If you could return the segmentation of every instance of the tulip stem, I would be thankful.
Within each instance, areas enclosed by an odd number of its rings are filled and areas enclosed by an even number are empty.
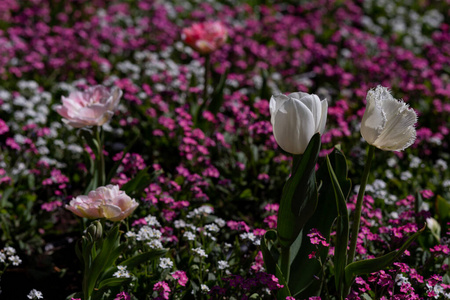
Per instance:
[[[362,177],[357,199],[355,210],[354,219],[352,229],[351,240],[347,263],[349,264],[353,262],[355,254],[360,224],[361,214],[365,190],[367,183],[370,169],[374,154],[375,147],[369,144],[368,148],[366,162]]]
[[[206,55],[205,56],[204,77],[204,81],[203,100],[203,105],[207,105],[206,104],[208,100],[208,91],[210,72],[210,55],[208,54]],[[199,113],[201,113],[200,111]]]
[[[282,246],[281,251],[281,270],[285,280],[286,284],[288,284],[290,273],[290,246],[286,247]]]
[[[97,147],[98,147],[96,155],[97,167],[97,185],[99,185],[93,188],[96,188],[99,186],[104,186],[105,184],[104,179],[105,181],[105,162],[103,152],[103,143],[102,134],[103,134],[101,126],[96,126],[95,129],[95,138],[97,143]]]

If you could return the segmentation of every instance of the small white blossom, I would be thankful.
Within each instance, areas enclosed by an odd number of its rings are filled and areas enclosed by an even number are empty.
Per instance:
[[[183,237],[190,241],[194,241],[195,239],[195,234],[189,231],[186,231],[183,235]]]
[[[177,228],[182,228],[186,227],[186,224],[184,220],[175,220],[174,223],[174,227]]]
[[[150,215],[146,217],[145,216],[145,220],[149,226],[152,226],[161,227],[160,223],[157,221],[156,217]]]
[[[220,228],[215,224],[209,224],[205,225],[205,230],[210,231],[208,232],[213,232],[215,233],[220,231]]]
[[[412,157],[409,165],[410,168],[418,168],[420,165],[422,161],[420,158],[416,157]]]
[[[146,244],[152,249],[162,249],[163,247],[162,243],[158,240],[152,240]]]
[[[20,256],[14,255],[16,256],[10,256],[8,259],[12,262],[13,266],[17,266],[22,263],[22,260],[18,257]]]
[[[136,237],[136,240],[141,241],[145,241],[155,239],[160,239],[162,235],[161,231],[152,228],[148,226],[143,226],[139,231]]]
[[[0,252],[0,263],[4,263],[6,259],[6,255],[2,252]]]
[[[213,221],[220,227],[224,227],[226,225],[226,221],[220,218],[217,218]]]
[[[218,261],[218,269],[221,270],[227,269],[229,266],[228,262],[223,260],[219,260],[221,261]]]
[[[6,255],[11,256],[15,254],[16,252],[16,251],[13,247],[7,246],[8,247],[4,247],[4,249],[3,249],[6,254]]]
[[[119,278],[129,278],[131,277],[130,273],[126,270],[127,268],[126,266],[122,266],[121,265],[117,266],[118,270],[113,275],[114,277]]]
[[[43,299],[43,295],[42,292],[35,290],[37,289],[32,289],[27,296],[27,298],[32,299]]]
[[[405,181],[411,178],[412,178],[413,175],[410,173],[412,172],[406,171],[402,172],[400,175],[400,179],[403,181]]]
[[[204,284],[201,284],[201,292],[204,293],[208,293],[210,290],[208,286]]]
[[[173,267],[173,263],[171,259],[169,258],[161,258],[160,260],[159,267],[163,269],[171,269]]]
[[[197,255],[201,257],[206,257],[204,258],[208,257],[208,256],[204,250],[199,247],[197,248],[193,248],[192,251],[197,254]]]

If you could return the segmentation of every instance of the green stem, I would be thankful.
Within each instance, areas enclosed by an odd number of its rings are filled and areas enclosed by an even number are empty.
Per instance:
[[[204,69],[205,67],[204,74],[204,81],[203,100],[203,105],[207,105],[206,104],[208,100],[208,89],[209,85],[210,69],[210,55],[208,54],[206,55],[205,56],[205,62]]]
[[[281,269],[282,273],[285,278],[286,285],[287,283],[288,285],[290,274],[290,246],[288,247],[283,247],[282,245],[281,252]]]
[[[369,144],[368,148],[368,152],[365,166],[361,180],[361,182],[357,198],[357,201],[355,209],[354,220],[352,230],[350,248],[348,255],[348,259],[347,264],[349,264],[353,262],[355,254],[358,235],[359,231],[362,207],[365,190],[367,183],[370,169],[374,154],[375,147]]]
[[[97,175],[98,180],[97,182],[98,186],[104,186],[105,184],[105,162],[103,152],[103,148],[102,127],[100,126],[96,126],[94,130],[95,138],[97,142],[98,146],[98,150],[96,154],[97,168]]]

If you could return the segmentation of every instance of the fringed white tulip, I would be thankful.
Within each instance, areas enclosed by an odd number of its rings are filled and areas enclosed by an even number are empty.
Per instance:
[[[317,95],[300,92],[296,92],[288,95],[279,94],[271,97],[270,104],[271,121],[273,128],[273,132],[275,139],[280,147],[287,152],[294,154],[303,154],[307,147],[313,135],[318,132],[322,134],[324,132],[327,116],[328,105],[326,100],[320,100]]]
[[[412,145],[416,138],[416,131],[414,126],[417,121],[417,116],[414,110],[402,101],[393,98],[388,89],[379,85],[374,89],[369,90],[367,94],[367,106],[361,124],[361,134],[368,143],[382,150],[395,151],[401,151]]]

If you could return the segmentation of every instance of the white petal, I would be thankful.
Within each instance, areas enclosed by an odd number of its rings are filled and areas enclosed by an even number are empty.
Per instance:
[[[323,134],[325,130],[326,121],[327,119],[328,103],[326,99],[325,99],[321,101],[321,117],[317,127],[316,128],[316,132],[318,132],[321,134]]]
[[[321,105],[320,100],[317,95],[311,94],[312,95],[307,95],[301,98],[300,101],[301,102],[306,105],[311,112],[313,117],[315,126],[314,125],[315,132],[318,132],[319,130],[320,121],[321,117],[322,109]]]
[[[370,90],[368,93],[366,98],[367,102],[366,107],[361,124],[361,134],[368,143],[372,145],[381,133],[384,127],[386,122],[386,118],[383,112],[381,105],[380,90],[379,92],[378,88],[375,90]]]
[[[290,99],[284,103],[284,104],[277,112],[275,116],[274,127],[274,136],[277,142],[283,150],[293,154],[303,154],[310,140],[314,133],[314,120],[311,112],[304,104],[296,100]]]
[[[276,94],[278,95],[273,95],[270,100],[269,106],[271,115],[271,122],[273,126],[274,124],[275,116],[280,107],[289,99],[286,95],[280,94]]]

